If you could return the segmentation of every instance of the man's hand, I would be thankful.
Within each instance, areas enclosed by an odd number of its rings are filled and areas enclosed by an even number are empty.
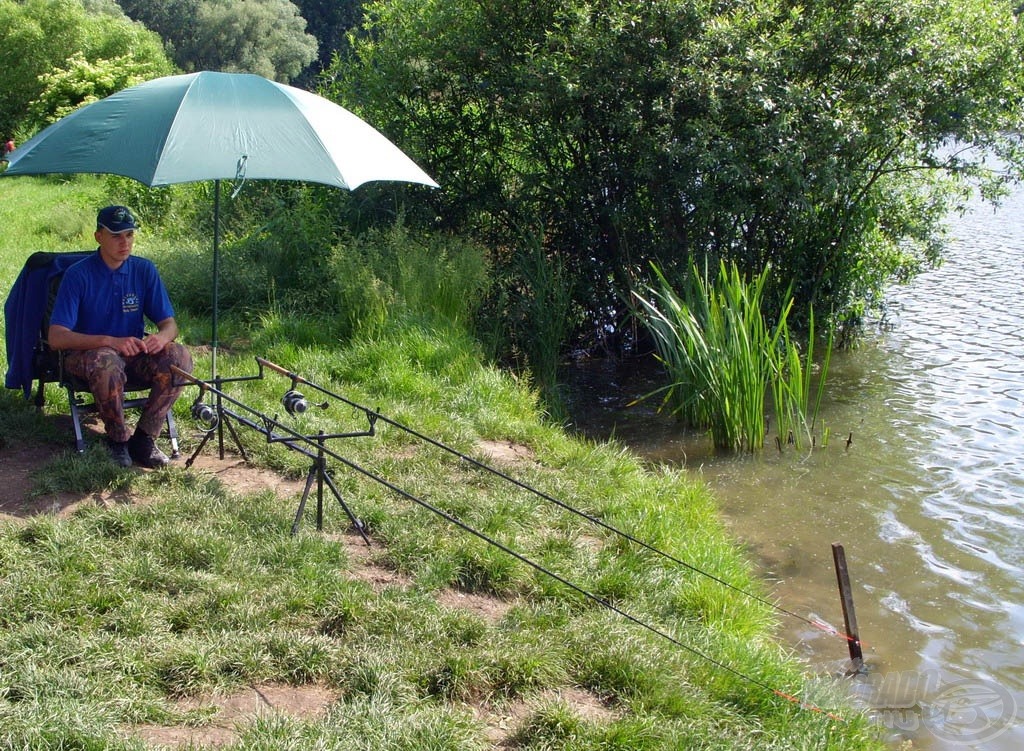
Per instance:
[[[143,338],[135,337],[115,337],[104,335],[90,335],[78,333],[59,325],[50,325],[48,333],[48,341],[51,348],[58,350],[84,350],[105,347],[114,348],[123,358],[145,354],[156,354],[162,352],[168,344],[177,338],[179,331],[173,318],[168,318],[158,323],[158,331]]]
[[[143,340],[135,337],[113,337],[112,343],[115,350],[124,357],[129,357],[144,353],[146,350],[146,346]]]
[[[167,334],[161,331],[150,335],[141,340],[144,352],[151,355],[161,352],[171,341]]]
[[[130,357],[143,354],[156,354],[163,350],[167,343],[166,337],[162,337],[158,334],[153,334],[142,339],[135,337],[121,337],[113,338],[113,347],[124,357]]]

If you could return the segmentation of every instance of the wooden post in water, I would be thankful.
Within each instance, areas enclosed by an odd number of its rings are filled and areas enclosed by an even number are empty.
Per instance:
[[[849,652],[854,673],[860,671],[863,666],[863,655],[856,618],[849,574],[843,546],[839,543],[833,543],[832,548],[844,619],[846,633],[848,640]]]

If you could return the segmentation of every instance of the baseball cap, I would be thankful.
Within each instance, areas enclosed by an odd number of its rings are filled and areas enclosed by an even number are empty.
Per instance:
[[[135,218],[128,207],[117,205],[112,205],[102,208],[97,215],[97,229],[104,228],[112,233],[117,234],[130,230],[137,230],[137,224]]]

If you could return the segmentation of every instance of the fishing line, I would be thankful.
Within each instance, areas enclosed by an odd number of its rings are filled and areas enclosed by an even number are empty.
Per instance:
[[[588,521],[624,539],[695,573],[706,577],[744,596],[762,604],[780,613],[800,621],[831,636],[836,636],[848,642],[858,641],[863,646],[868,646],[851,636],[841,632],[826,623],[805,617],[778,604],[735,585],[716,575],[684,561],[608,523],[480,461],[373,410],[367,408],[260,357],[255,357],[261,369],[265,366],[293,380],[293,386],[302,383],[366,413],[419,439],[453,455],[462,460],[488,472],[540,498]]]
[[[293,382],[289,395],[295,391],[295,386],[300,381],[361,410],[369,422],[368,430],[348,433],[305,435],[243,403],[206,382],[200,380],[177,368],[172,368],[176,374],[199,386],[200,392],[195,404],[200,404],[206,390],[218,395],[218,410],[224,415],[264,435],[269,443],[282,443],[289,448],[306,456],[321,459],[328,455],[345,466],[436,515],[604,608],[737,678],[796,705],[802,709],[821,714],[835,721],[846,722],[842,717],[776,688],[733,667],[682,641],[666,631],[649,623],[471,526],[454,515],[409,492],[351,460],[339,455],[325,445],[325,439],[373,435],[375,422],[379,419],[401,428],[405,428],[374,411],[356,404],[291,374]],[[225,401],[242,409],[257,419],[251,419],[225,406]],[[264,365],[280,371],[279,367],[257,358]],[[294,399],[302,398],[300,394],[293,394]]]
[[[774,688],[766,683],[736,669],[635,616],[607,600],[534,561],[459,519],[452,514],[399,487],[348,459],[331,453],[333,457],[351,469],[382,485],[398,495],[445,519],[452,524],[491,545],[603,607],[717,667],[755,686],[797,705],[803,709],[822,714],[836,721],[845,722],[843,718],[795,696]]]

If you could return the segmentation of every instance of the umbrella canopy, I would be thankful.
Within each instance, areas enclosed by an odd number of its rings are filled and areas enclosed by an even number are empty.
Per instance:
[[[79,109],[40,132],[12,153],[6,175],[69,173],[100,173],[127,176],[149,186],[226,179],[276,179],[309,181],[352,190],[365,182],[378,180],[411,182],[437,187],[437,183],[383,135],[349,111],[317,95],[254,75],[204,71],[192,74],[163,77],[124,90]]]
[[[40,132],[13,152],[3,176],[84,173],[114,174],[129,177],[150,187],[211,180],[216,181],[214,212],[212,331],[212,372],[216,379],[219,254],[219,180],[296,180],[352,189],[370,181],[400,181],[438,187],[437,183],[382,134],[349,111],[320,96],[251,74],[206,72],[158,78],[121,91],[79,109]]]

